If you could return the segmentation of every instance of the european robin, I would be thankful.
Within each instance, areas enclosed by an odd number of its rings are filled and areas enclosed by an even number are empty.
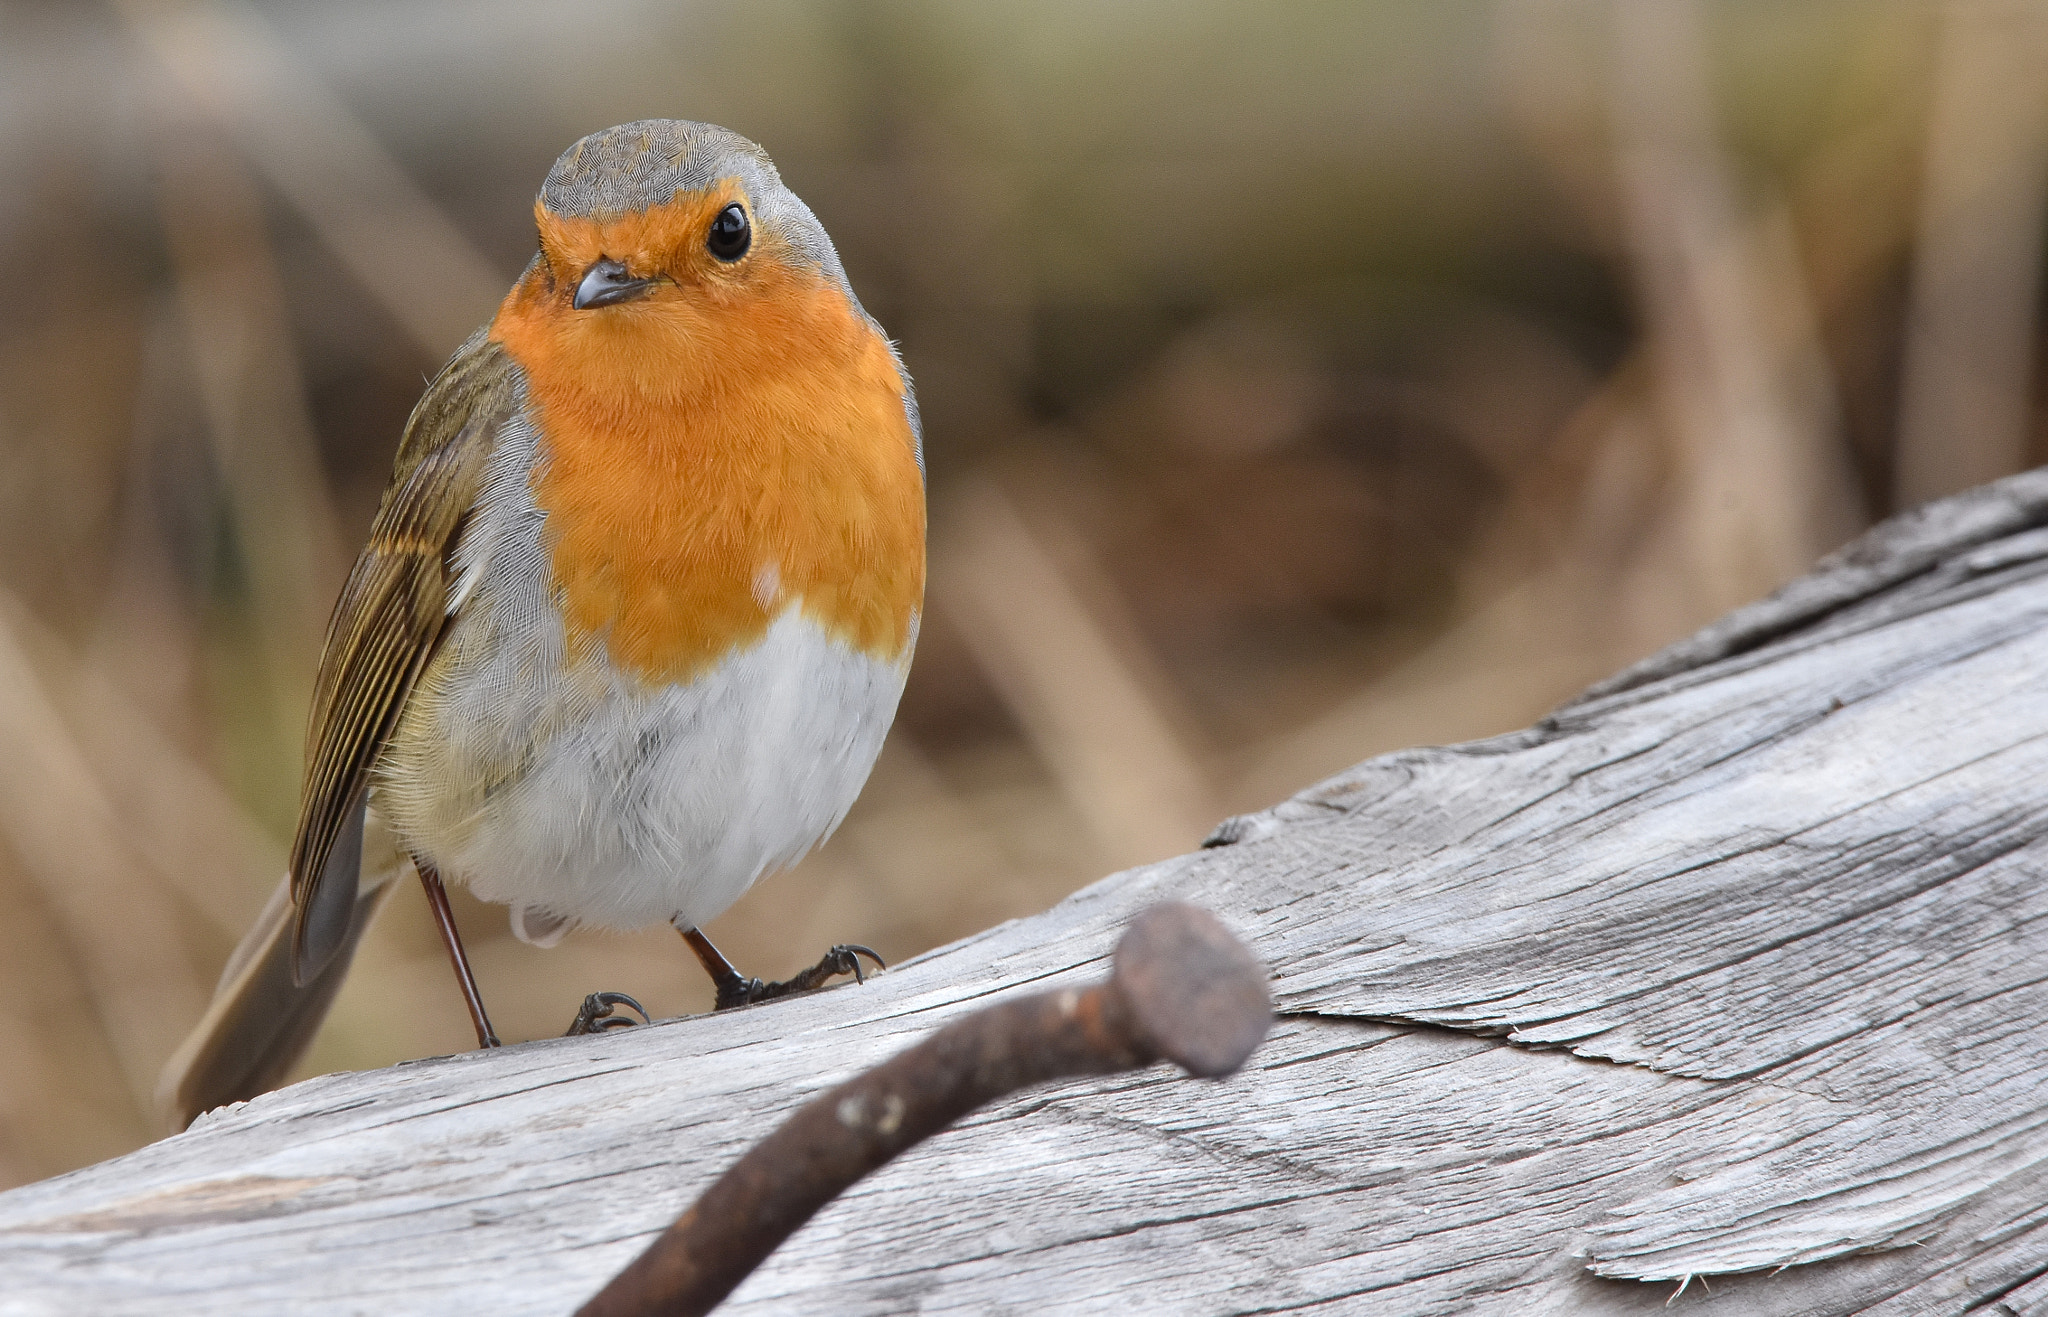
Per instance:
[[[312,1038],[370,918],[409,866],[425,885],[483,1046],[496,1043],[448,911],[443,878],[508,907],[517,936],[547,946],[579,923],[621,929],[670,920],[713,976],[721,1008],[810,988],[859,969],[864,948],[836,947],[797,979],[768,985],[740,975],[698,930],[764,875],[791,865],[835,829],[865,781],[896,711],[919,626],[925,566],[921,431],[911,383],[889,340],[856,299],[826,232],[757,145],[721,127],[645,120],[587,136],[555,161],[535,202],[540,248],[490,321],[455,352],[410,415],[383,501],[331,619],[311,710],[303,800],[287,878],[232,958],[205,1018],[166,1069],[162,1094],[175,1122],[276,1085]],[[592,994],[572,1031],[608,1027],[616,994]]]

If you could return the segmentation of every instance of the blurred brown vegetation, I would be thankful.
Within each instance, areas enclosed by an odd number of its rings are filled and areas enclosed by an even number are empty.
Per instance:
[[[1257,807],[1376,751],[1495,734],[1791,576],[1880,515],[2041,460],[2043,409],[2035,379],[2048,25],[2039,5],[1542,0],[1267,5],[1214,3],[484,3],[0,2],[0,263],[9,290],[0,346],[0,1185],[116,1154],[153,1134],[152,1080],[277,876],[296,808],[303,716],[323,623],[423,379],[498,299],[531,248],[530,198],[553,157],[582,132],[648,115],[717,120],[761,141],[832,232],[866,304],[903,344],[927,418],[933,533],[930,611],[901,719],[864,798],[836,839],[792,874],[766,881],[709,931],[750,972],[784,974],[844,938],[902,957],[1045,905],[1107,871],[1191,848],[1223,814]],[[458,907],[503,1033],[557,1033],[586,990],[630,990],[662,1015],[707,1008],[708,988],[671,932],[577,936],[548,953],[512,941],[499,908]],[[360,1067],[465,1047],[469,1029],[415,890],[374,930],[311,1067]]]

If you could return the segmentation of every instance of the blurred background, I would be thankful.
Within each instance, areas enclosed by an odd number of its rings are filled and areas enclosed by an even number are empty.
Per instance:
[[[494,307],[532,249],[531,197],[556,154],[584,132],[643,116],[711,119],[760,141],[831,230],[866,306],[901,340],[926,416],[933,530],[928,618],[900,719],[866,794],[836,838],[793,873],[766,881],[707,931],[749,973],[783,976],[843,939],[901,957],[1043,907],[1109,871],[1191,849],[1223,815],[1260,807],[1375,752],[1499,733],[1796,574],[1879,517],[2042,460],[2044,407],[2037,382],[2048,18],[2040,4],[1634,0],[1034,3],[928,0],[0,2],[0,736],[0,1186],[48,1176],[151,1138],[153,1080],[279,874],[295,814],[305,710],[325,620],[425,377]],[[588,990],[628,990],[661,1016],[709,1008],[707,983],[672,932],[577,934],[551,952],[515,943],[502,910],[457,898],[486,998],[508,1039],[558,1033]],[[469,1046],[470,1029],[414,885],[373,930],[307,1072],[370,1066]]]

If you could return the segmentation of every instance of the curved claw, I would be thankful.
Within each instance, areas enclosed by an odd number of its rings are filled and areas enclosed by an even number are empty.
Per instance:
[[[876,970],[887,970],[886,961],[873,949],[861,944],[838,944],[828,950],[827,959],[837,962],[841,966],[839,973],[851,973],[858,983],[865,983],[865,971],[859,957],[865,956],[873,961]]]
[[[585,999],[574,1020],[564,1036],[579,1036],[651,1023],[651,1017],[635,999],[625,993],[607,992],[592,992]],[[638,1022],[615,1012],[622,1007],[639,1016]]]

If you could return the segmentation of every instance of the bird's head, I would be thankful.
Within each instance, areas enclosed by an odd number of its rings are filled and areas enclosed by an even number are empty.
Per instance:
[[[501,309],[492,332],[529,371],[555,366],[642,398],[699,393],[787,358],[791,345],[880,336],[853,296],[833,246],[813,213],[784,185],[768,156],[756,144],[719,126],[649,119],[591,134],[568,149],[551,168],[535,204],[540,249]]]

